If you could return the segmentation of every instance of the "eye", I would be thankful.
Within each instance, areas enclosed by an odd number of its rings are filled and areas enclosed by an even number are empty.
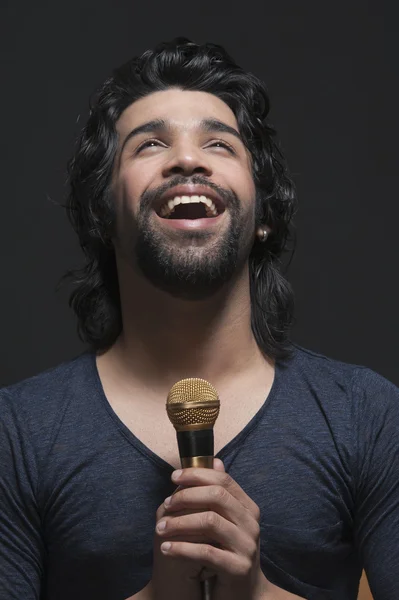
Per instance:
[[[235,154],[235,151],[233,147],[225,141],[223,140],[216,140],[210,144],[210,147],[220,147],[228,150],[230,153]]]
[[[141,144],[139,146],[136,150],[136,154],[140,152],[146,148],[160,146],[162,145],[163,146],[159,140],[155,139],[150,139],[145,141]]]

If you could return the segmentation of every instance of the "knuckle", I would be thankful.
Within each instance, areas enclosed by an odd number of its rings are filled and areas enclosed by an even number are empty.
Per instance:
[[[201,546],[201,556],[202,560],[212,562],[214,558],[214,550],[213,546],[205,544]]]
[[[203,513],[202,520],[202,525],[204,529],[209,530],[213,530],[218,527],[219,521],[219,516],[214,512],[211,511]]]
[[[252,569],[252,562],[250,559],[244,558],[240,563],[237,574],[241,577],[248,577]]]
[[[177,530],[181,529],[184,525],[184,521],[182,521],[182,518],[178,516],[177,516],[170,519],[168,519],[167,522],[167,527],[171,528],[169,529]]]
[[[191,478],[196,481],[201,480],[201,471],[199,468],[195,467],[192,467],[190,471],[190,478]]]
[[[254,511],[254,516],[255,520],[259,523],[261,515],[260,509],[258,505],[255,504]]]
[[[221,481],[221,485],[225,488],[227,488],[231,485],[232,481],[232,480],[229,474],[225,473],[223,473]]]
[[[179,505],[183,507],[186,506],[188,499],[188,489],[186,488],[183,489],[179,491],[179,495],[178,502],[179,500]]]
[[[254,525],[254,533],[253,533],[256,543],[258,543],[260,539],[260,535],[261,531],[259,522],[255,522]]]
[[[246,535],[242,542],[243,544],[243,551],[244,552],[240,553],[243,561],[248,560],[251,565],[257,560],[259,546],[259,542],[253,539],[252,535]]]
[[[258,543],[252,540],[251,539],[251,544],[250,542],[248,550],[249,552],[249,556],[251,564],[257,556],[258,552]]]
[[[216,502],[221,503],[225,503],[227,499],[228,493],[224,487],[220,486],[212,486],[211,491],[210,489],[211,495]]]

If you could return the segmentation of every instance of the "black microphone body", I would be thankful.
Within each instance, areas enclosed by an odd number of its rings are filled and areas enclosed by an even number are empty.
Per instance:
[[[213,466],[214,448],[214,440],[213,429],[197,429],[199,430],[177,431],[177,438],[178,446],[182,467],[185,468],[199,466],[197,467],[212,468]]]

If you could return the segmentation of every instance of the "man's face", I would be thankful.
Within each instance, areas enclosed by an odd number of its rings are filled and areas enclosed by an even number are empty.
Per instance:
[[[255,218],[255,190],[249,153],[241,140],[235,115],[225,103],[214,95],[204,92],[169,89],[146,96],[135,102],[124,111],[117,123],[119,142],[114,167],[112,188],[116,215],[116,254],[121,253],[131,265],[136,265],[153,284],[176,296],[194,299],[209,296],[231,279],[247,259],[254,240]]]

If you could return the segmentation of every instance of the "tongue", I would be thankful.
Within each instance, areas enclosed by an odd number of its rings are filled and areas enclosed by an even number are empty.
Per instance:
[[[169,219],[193,219],[206,218],[206,209],[204,203],[188,203],[184,204],[180,204],[176,206],[174,211],[169,217]]]

